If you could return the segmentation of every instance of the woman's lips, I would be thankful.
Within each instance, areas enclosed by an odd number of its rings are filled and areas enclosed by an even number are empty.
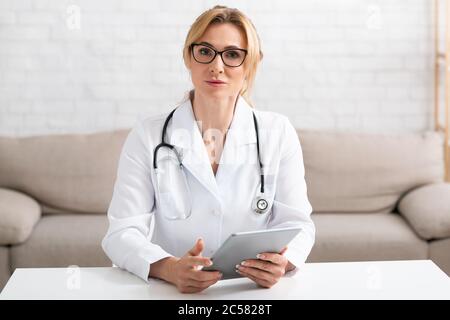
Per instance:
[[[215,87],[220,87],[225,85],[226,84],[225,82],[217,81],[204,81],[208,84]]]

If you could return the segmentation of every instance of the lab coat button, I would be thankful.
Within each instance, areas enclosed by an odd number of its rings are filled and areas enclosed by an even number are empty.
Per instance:
[[[220,215],[220,211],[215,209],[213,210],[213,214],[217,216]]]

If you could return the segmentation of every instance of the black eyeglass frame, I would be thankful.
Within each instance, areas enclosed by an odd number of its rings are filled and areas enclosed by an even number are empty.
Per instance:
[[[237,48],[231,48],[221,51],[219,51],[213,48],[213,47],[203,43],[193,43],[190,45],[191,53],[195,61],[202,64],[208,64],[212,62],[216,57],[219,54],[221,58],[223,63],[228,67],[232,67],[232,68],[241,66],[244,62],[248,53],[249,52],[245,49]],[[210,61],[208,62],[203,62],[199,61],[195,58],[194,49],[195,46],[204,46],[209,48],[214,51],[214,55]],[[237,50],[243,52],[244,52],[244,57],[242,61],[239,65],[235,66],[228,65],[224,60],[223,55],[224,52],[231,51],[235,51]]]

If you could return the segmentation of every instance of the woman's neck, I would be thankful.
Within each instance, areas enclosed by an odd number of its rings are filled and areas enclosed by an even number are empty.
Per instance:
[[[236,102],[237,102],[237,97],[230,97],[226,99],[214,99],[194,92],[190,97],[193,108],[194,115],[201,131],[203,136],[205,132],[220,130],[219,131],[224,135],[225,135],[232,121]]]

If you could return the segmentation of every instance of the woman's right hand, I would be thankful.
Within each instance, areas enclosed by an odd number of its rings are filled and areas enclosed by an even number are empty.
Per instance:
[[[193,293],[200,292],[212,285],[221,279],[222,275],[219,271],[204,271],[200,270],[205,266],[209,266],[213,264],[209,257],[202,257],[201,254],[204,249],[204,243],[202,239],[198,239],[193,248],[187,252],[184,256],[175,260],[170,267],[170,282],[176,286],[181,293]]]

